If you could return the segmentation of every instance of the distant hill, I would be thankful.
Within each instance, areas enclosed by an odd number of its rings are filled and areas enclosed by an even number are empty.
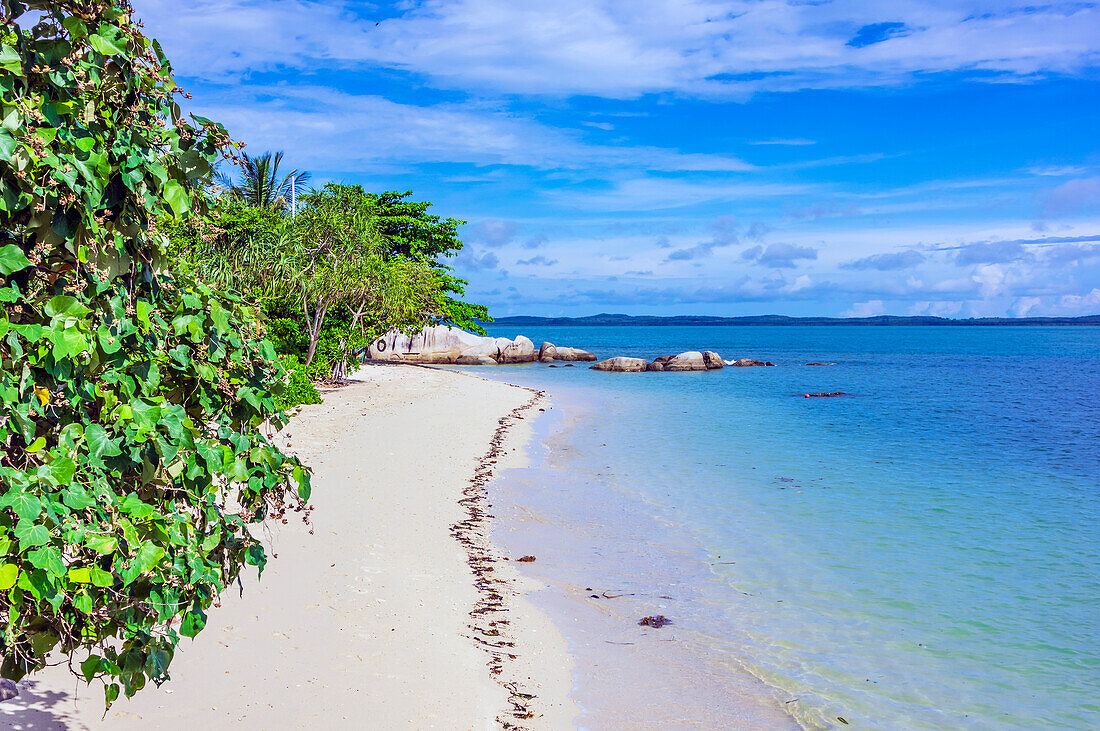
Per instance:
[[[960,325],[1015,326],[1029,325],[1036,326],[1100,326],[1100,315],[1075,317],[983,318],[955,319],[927,316],[892,316],[886,315],[860,318],[794,317],[775,315],[732,317],[702,316],[638,316],[603,313],[584,317],[554,317],[516,316],[497,318],[492,324],[522,326],[582,325],[595,326],[646,326],[725,325],[753,326],[758,325],[841,325],[880,326],[955,326]]]

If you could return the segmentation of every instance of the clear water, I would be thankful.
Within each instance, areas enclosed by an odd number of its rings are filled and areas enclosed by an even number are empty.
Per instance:
[[[793,700],[788,709],[806,726],[839,725],[838,716],[856,728],[1100,728],[1100,327],[546,327],[525,330],[530,339],[589,349],[599,354],[650,357],[697,349],[773,361],[776,368],[728,368],[715,372],[618,374],[534,364],[477,371],[563,393],[588,405],[586,422],[560,435],[555,463],[643,501],[708,555],[712,580],[700,580],[690,622],[709,652],[746,668]],[[806,400],[801,393],[845,391],[849,397]],[[490,334],[513,337],[512,328],[494,328]]]

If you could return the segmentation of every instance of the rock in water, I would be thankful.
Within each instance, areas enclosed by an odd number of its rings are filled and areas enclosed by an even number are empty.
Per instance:
[[[533,362],[536,358],[533,341],[521,335],[515,338],[509,345],[501,350],[499,362],[504,363],[518,363]]]
[[[596,361],[597,357],[593,353],[576,348],[564,347],[559,347],[556,348],[555,359],[563,361]]]
[[[456,364],[465,365],[496,365],[498,364],[496,360],[485,355],[472,355],[462,354],[455,362]]]
[[[656,372],[660,372],[665,370],[663,363],[659,362],[655,360],[647,365],[646,371]]]
[[[720,355],[712,351],[703,351],[703,358],[707,369],[720,369],[724,367],[724,363]]]
[[[654,361],[654,363],[657,363],[663,366],[667,365],[668,362],[672,360],[675,356],[668,355],[670,356],[663,356],[657,357]]]
[[[596,363],[589,368],[602,371],[623,372],[644,372],[648,365],[647,361],[641,358],[623,357],[619,356],[602,361]]]
[[[766,366],[765,362],[757,360],[744,358],[733,361],[731,364],[736,367],[743,367]]]
[[[699,371],[708,370],[702,353],[698,351],[689,351],[680,354],[670,359],[664,365],[666,371]]]
[[[557,348],[551,343],[547,342],[543,342],[539,348],[538,359],[542,362],[550,362],[557,358]]]

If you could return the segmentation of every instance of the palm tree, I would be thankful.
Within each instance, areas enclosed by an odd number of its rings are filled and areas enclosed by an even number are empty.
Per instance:
[[[241,159],[242,179],[240,183],[230,183],[229,188],[231,194],[240,198],[250,205],[261,208],[284,209],[289,207],[292,187],[297,195],[304,193],[304,185],[311,177],[310,172],[293,170],[280,179],[279,169],[284,153],[280,151],[275,153],[268,152],[256,157],[252,157],[242,152]]]

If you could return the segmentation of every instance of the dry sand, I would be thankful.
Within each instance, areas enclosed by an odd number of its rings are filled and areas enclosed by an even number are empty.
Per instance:
[[[20,699],[0,705],[0,725],[16,729],[288,729],[311,728],[403,729],[570,728],[577,710],[569,699],[572,662],[564,639],[547,618],[521,595],[534,587],[484,539],[487,529],[480,489],[492,470],[521,465],[530,429],[526,423],[541,407],[529,390],[458,373],[410,366],[374,366],[363,369],[352,384],[326,394],[323,405],[306,407],[284,432],[293,450],[314,468],[313,535],[300,523],[270,528],[266,543],[274,554],[259,582],[250,571],[242,595],[231,589],[196,641],[183,639],[172,665],[172,680],[159,689],[148,687],[130,700],[120,699],[102,720],[102,690],[77,683],[59,667],[23,682]]]

